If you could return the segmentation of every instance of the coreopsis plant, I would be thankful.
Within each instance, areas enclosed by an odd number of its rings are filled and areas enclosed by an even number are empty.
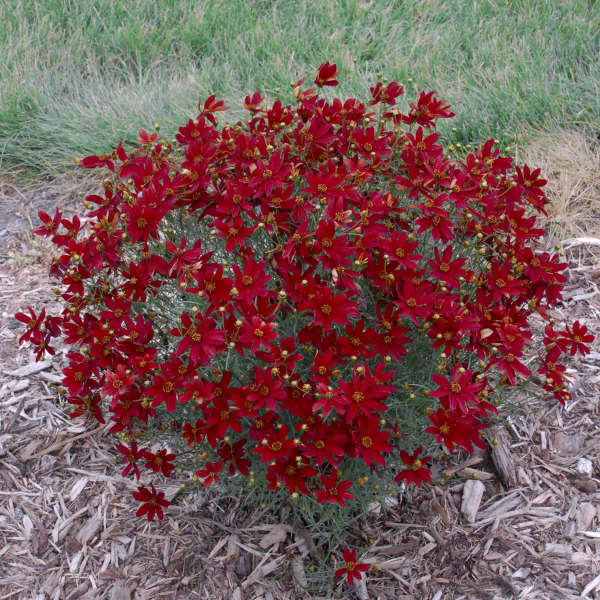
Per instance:
[[[20,341],[30,342],[39,359],[52,350],[52,339],[62,336],[68,348],[63,384],[73,415],[110,423],[125,476],[140,479],[138,515],[161,518],[168,502],[156,488],[180,466],[201,486],[241,484],[326,510],[353,510],[357,502],[372,499],[374,487],[388,491],[398,485],[430,483],[433,454],[485,446],[483,436],[500,391],[533,378],[562,404],[570,398],[561,354],[586,353],[592,338],[580,322],[556,331],[548,311],[561,299],[566,264],[540,247],[536,213],[543,213],[546,202],[540,170],[516,166],[489,139],[462,160],[449,158],[435,133],[436,121],[455,116],[433,92],[423,93],[403,111],[395,105],[405,91],[399,83],[376,84],[367,101],[322,97],[320,87],[338,85],[336,64],[321,65],[311,88],[293,82],[294,104],[269,103],[257,92],[245,98],[246,120],[220,126],[217,114],[227,109],[214,95],[199,104],[199,114],[182,126],[173,141],[141,130],[137,147],[85,158],[80,166],[107,170],[102,192],[86,197],[84,218],[39,214],[42,224],[34,233],[50,238],[59,250],[49,272],[61,283],[62,314],[17,314],[27,328]],[[535,349],[530,316],[537,314],[548,323],[540,352]],[[361,577],[354,556],[347,555],[344,574]]]

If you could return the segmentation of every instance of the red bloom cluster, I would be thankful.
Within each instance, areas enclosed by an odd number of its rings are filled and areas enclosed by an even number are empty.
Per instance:
[[[561,299],[565,264],[536,246],[535,212],[543,212],[545,202],[539,170],[516,167],[488,140],[462,162],[448,158],[434,131],[436,120],[454,115],[432,92],[423,92],[404,114],[395,107],[404,90],[394,82],[373,87],[368,105],[356,99],[326,101],[300,81],[293,86],[295,105],[267,104],[259,92],[246,97],[247,121],[218,128],[217,114],[226,107],[213,96],[199,104],[199,114],[180,129],[174,142],[140,130],[138,147],[127,153],[121,145],[110,155],[85,158],[82,166],[111,170],[102,195],[87,196],[88,221],[40,212],[38,234],[49,237],[61,251],[50,271],[63,285],[64,310],[59,316],[19,313],[15,317],[28,327],[20,340],[34,345],[38,358],[54,352],[49,341],[62,334],[69,347],[63,381],[74,414],[110,419],[112,430],[132,443],[117,445],[125,463],[124,476],[146,472],[170,477],[176,457],[166,449],[152,452],[138,448],[135,440],[151,420],[167,417],[193,451],[200,444],[205,465],[195,473],[206,487],[228,473],[263,477],[271,489],[312,496],[319,502],[343,505],[354,497],[346,468],[352,462],[372,471],[395,467],[397,481],[430,482],[429,458],[403,450],[398,426],[416,388],[404,361],[418,341],[419,362],[431,377],[438,406],[429,411],[422,429],[451,450],[481,445],[486,416],[496,409],[486,400],[497,383],[513,384],[531,374],[526,354],[533,335],[527,318],[535,311],[549,322],[547,311]],[[548,324],[540,369],[546,388],[562,403],[569,397],[561,354],[587,353],[592,337],[578,321],[557,332]],[[166,499],[152,487],[133,493],[143,503],[138,513],[161,518]],[[325,62],[314,77],[316,87],[337,86],[337,66]],[[363,569],[348,550],[345,570],[350,580]]]

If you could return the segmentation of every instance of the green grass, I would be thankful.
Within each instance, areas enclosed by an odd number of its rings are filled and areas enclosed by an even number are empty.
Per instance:
[[[3,0],[0,11],[0,169],[29,179],[56,176],[72,168],[73,157],[110,150],[121,140],[134,140],[139,127],[150,128],[156,120],[169,137],[189,118],[196,116],[198,99],[215,93],[239,112],[243,95],[258,89],[269,97],[291,101],[290,79],[306,76],[309,82],[317,66],[328,59],[341,69],[341,85],[336,94],[364,98],[378,71],[405,84],[409,100],[421,89],[434,89],[454,107],[457,117],[441,130],[458,141],[468,142],[490,137],[517,141],[533,129],[574,128],[596,136],[600,128],[600,3],[592,0],[481,0],[472,2],[463,0],[295,0],[165,0],[161,2],[101,0],[92,3],[69,0]]]

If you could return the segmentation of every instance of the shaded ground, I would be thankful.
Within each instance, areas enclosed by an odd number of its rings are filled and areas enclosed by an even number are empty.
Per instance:
[[[67,418],[52,385],[60,380],[60,355],[35,373],[27,371],[33,360],[29,352],[15,347],[20,330],[12,315],[26,304],[45,305],[53,296],[47,277],[49,248],[23,231],[40,207],[50,212],[57,201],[72,203],[78,198],[63,187],[24,193],[0,184],[0,284],[0,598],[141,600],[168,599],[279,599],[319,598],[303,591],[301,583],[311,580],[321,533],[294,529],[273,516],[242,512],[235,500],[178,494],[180,484],[190,480],[184,472],[177,476],[170,494],[176,497],[163,522],[147,524],[134,517],[133,483],[121,478],[115,466],[112,438],[101,428],[89,430]],[[514,467],[515,482],[505,488],[487,452],[471,457],[458,455],[447,468],[453,473],[448,482],[417,493],[410,505],[395,496],[385,514],[375,511],[347,535],[371,545],[361,560],[373,564],[364,588],[351,589],[336,581],[332,598],[431,599],[544,599],[600,597],[600,354],[595,352],[572,366],[574,402],[563,408],[550,400],[529,400],[524,410],[495,432]],[[582,318],[597,336],[600,332],[600,274],[591,244],[576,244],[568,252],[571,279],[555,320]],[[486,488],[474,522],[469,524],[461,513],[465,482],[476,477]],[[592,462],[592,477],[577,472],[580,457]]]

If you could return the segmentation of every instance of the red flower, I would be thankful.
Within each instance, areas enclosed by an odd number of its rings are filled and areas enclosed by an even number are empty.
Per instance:
[[[247,304],[252,304],[255,298],[267,295],[266,285],[272,278],[265,273],[265,260],[257,263],[251,255],[245,260],[243,272],[237,264],[232,265],[235,275],[235,288],[238,294],[232,294],[237,298]]]
[[[38,211],[38,216],[43,224],[32,232],[36,235],[47,237],[51,237],[56,234],[57,231],[62,219],[62,214],[57,207],[53,218],[43,211]]]
[[[331,425],[324,423],[310,425],[303,436],[303,454],[308,457],[314,458],[315,463],[319,466],[326,462],[337,468],[338,464],[345,453],[344,449],[348,441],[348,436],[341,427],[335,427],[335,424]]]
[[[477,394],[485,388],[485,381],[473,381],[473,374],[471,370],[465,368],[461,365],[457,365],[454,369],[450,380],[438,374],[433,374],[432,379],[438,385],[439,389],[428,393],[431,396],[438,397],[445,409],[458,410],[465,415],[468,411],[466,403],[477,404],[479,400]]]
[[[209,310],[205,316],[200,313],[195,314],[193,322],[188,313],[183,313],[181,316],[182,327],[172,329],[171,334],[182,338],[177,347],[177,355],[179,356],[189,349],[189,362],[195,365],[209,364],[212,359],[221,351],[225,348],[225,332],[221,329],[217,329],[215,320],[207,316]]]
[[[392,386],[380,385],[370,373],[368,366],[365,366],[362,374],[360,374],[358,368],[354,370],[352,382],[340,381],[339,388],[342,394],[339,401],[346,406],[345,417],[346,423],[350,423],[359,415],[371,416],[372,411],[384,411],[389,407],[383,401],[396,389]]]
[[[516,374],[520,374],[524,377],[529,377],[531,373],[530,369],[523,364],[518,358],[518,354],[514,353],[510,347],[504,349],[499,352],[499,355],[492,358],[486,367],[486,371],[495,366],[504,371],[512,386],[516,384]]]
[[[436,99],[433,91],[426,93],[422,91],[416,104],[410,103],[410,111],[408,116],[402,116],[402,120],[409,125],[416,122],[426,128],[430,129],[435,126],[434,120],[440,118],[449,118],[455,116],[449,109],[449,105],[444,105],[443,101]]]
[[[258,91],[251,96],[247,95],[244,100],[244,106],[249,112],[255,113],[260,111],[260,105],[264,99]]]
[[[213,94],[206,99],[202,107],[200,100],[198,103],[198,108],[203,116],[204,115],[213,125],[216,125],[216,119],[212,113],[228,110],[223,101],[217,101],[215,95]]]
[[[323,265],[328,268],[335,268],[341,266],[349,266],[353,263],[348,259],[353,253],[353,249],[346,235],[335,236],[336,232],[336,226],[332,221],[324,219],[320,221],[315,234],[316,242],[313,246],[313,251],[321,254],[318,258]]]
[[[156,454],[149,451],[144,451],[143,455],[147,460],[145,467],[156,473],[161,472],[165,477],[169,477],[175,466],[172,462],[175,457],[175,455],[171,453],[167,454],[167,449],[163,449]]]
[[[136,380],[136,375],[129,370],[122,365],[117,365],[115,372],[107,371],[105,375],[105,384],[102,389],[103,393],[108,396],[116,396],[126,391],[126,389]]]
[[[232,252],[236,246],[241,247],[257,227],[246,227],[243,220],[239,215],[231,221],[225,220],[217,220],[214,224],[215,228],[221,232],[216,234],[216,237],[226,238],[226,244],[225,248],[226,252]]]
[[[400,450],[400,456],[403,462],[410,467],[400,472],[396,475],[394,480],[397,482],[405,480],[408,483],[414,483],[419,488],[423,482],[431,483],[431,471],[423,465],[431,461],[431,457],[430,456],[418,458],[418,456],[422,450],[422,446],[419,446],[411,456],[404,450]]]
[[[111,156],[106,154],[98,156],[96,155],[91,155],[86,157],[81,160],[81,166],[85,168],[96,168],[106,166],[112,171],[114,171],[114,164],[111,159]]]
[[[434,248],[435,260],[429,260],[429,264],[431,268],[431,275],[443,282],[451,288],[459,288],[461,283],[460,279],[464,279],[467,273],[462,267],[466,261],[465,257],[452,260],[453,249],[450,245],[446,247],[441,255],[437,247]]]
[[[150,237],[158,239],[158,226],[163,217],[171,207],[166,202],[161,202],[161,208],[157,209],[156,204],[156,200],[150,191],[144,189],[142,200],[132,206],[127,205],[122,211],[128,216],[126,230],[131,239],[132,244],[139,241],[148,242]]]
[[[587,334],[587,326],[583,325],[577,320],[572,324],[572,330],[567,326],[564,332],[561,332],[565,341],[570,344],[570,354],[573,355],[578,352],[583,355],[590,354],[590,348],[586,345],[594,340],[594,336],[590,334]]]
[[[361,458],[367,466],[371,466],[375,462],[385,468],[386,462],[383,453],[392,451],[393,447],[387,442],[391,433],[389,430],[380,430],[379,419],[360,419],[357,423],[357,428],[352,432],[353,444],[352,453]]]
[[[145,395],[153,399],[152,403],[152,407],[156,407],[164,403],[168,412],[174,412],[177,400],[177,393],[176,382],[174,383],[168,376],[164,375],[156,375],[153,379],[153,385],[145,389]]]
[[[229,463],[229,471],[230,475],[234,475],[237,470],[244,475],[249,476],[249,468],[251,465],[251,461],[244,457],[244,450],[247,439],[241,439],[233,444],[223,443],[217,451],[218,455],[225,461]]]
[[[319,287],[317,292],[312,298],[301,302],[299,308],[312,310],[314,314],[314,318],[313,325],[322,325],[326,331],[330,330],[333,323],[344,325],[348,323],[350,318],[355,318],[359,317],[359,313],[357,304],[349,299],[349,294],[343,293],[335,295],[329,286],[325,285]]]
[[[243,323],[239,340],[245,347],[249,348],[252,353],[256,352],[261,345],[267,346],[270,341],[277,339],[278,335],[275,330],[275,324],[271,322],[267,322],[256,316],[252,316]]]
[[[137,491],[133,491],[133,497],[144,504],[135,512],[138,517],[147,514],[147,520],[152,521],[155,515],[161,520],[164,518],[162,507],[166,507],[171,504],[164,497],[165,495],[163,491],[157,492],[151,483],[151,491],[146,487],[140,485]]]
[[[352,482],[348,480],[338,482],[336,473],[329,476],[322,476],[321,481],[324,487],[316,490],[315,491],[316,501],[322,504],[327,502],[332,503],[338,503],[341,507],[345,507],[345,501],[354,498],[354,494],[348,491],[352,486]]]
[[[426,432],[436,436],[438,442],[443,441],[450,452],[454,452],[456,444],[464,448],[467,452],[472,453],[474,444],[483,449],[487,447],[480,437],[479,431],[487,426],[480,423],[471,415],[461,415],[449,410],[445,410],[441,408],[436,412],[428,416],[434,426],[425,429]]]
[[[222,471],[223,466],[221,461],[214,463],[207,462],[204,469],[197,470],[195,474],[196,476],[204,479],[203,484],[204,487],[207,488],[214,483],[219,481],[219,472]]]
[[[126,477],[133,468],[136,477],[139,481],[140,476],[140,472],[136,462],[144,455],[144,449],[138,449],[135,441],[131,441],[131,448],[121,444],[116,445],[116,449],[124,455],[124,461],[126,466],[122,472],[122,476]]]
[[[254,404],[254,410],[260,410],[265,407],[271,410],[275,410],[279,401],[286,399],[286,394],[281,380],[274,377],[273,372],[269,369],[262,369],[255,367],[255,381],[246,394],[246,399]]]
[[[45,308],[43,308],[39,315],[35,314],[31,307],[28,307],[29,315],[19,312],[14,315],[17,320],[23,323],[27,326],[27,329],[23,335],[19,338],[18,343],[20,344],[26,341],[30,341],[34,335],[40,332],[40,329],[46,315]]]
[[[297,489],[301,494],[309,495],[307,484],[311,478],[317,474],[316,470],[304,461],[303,457],[295,450],[288,456],[282,459],[275,460],[275,464],[270,465],[267,471],[267,479],[269,482],[269,489],[277,490],[281,485],[285,486],[289,493],[293,494]]]
[[[496,260],[491,261],[491,269],[487,281],[488,285],[487,290],[491,292],[491,296],[494,302],[498,302],[503,297],[508,298],[521,296],[525,290],[524,281],[516,278],[511,272],[512,265],[508,262],[501,264]]]
[[[319,87],[328,86],[337,86],[338,82],[335,78],[337,77],[338,73],[336,64],[330,64],[329,60],[320,66],[314,80],[315,84]]]
[[[384,90],[382,83],[378,82],[374,88],[370,88],[370,91],[373,98],[369,103],[370,105],[374,105],[380,102],[386,103],[392,106],[396,104],[396,98],[404,93],[404,88],[396,83],[398,82],[391,81]]]
[[[288,434],[287,425],[283,425],[280,429],[266,437],[261,440],[261,444],[254,449],[254,453],[260,455],[260,462],[267,463],[278,458],[284,458],[291,455],[295,446],[294,440],[287,437]]]
[[[343,551],[343,559],[345,563],[344,567],[335,571],[335,576],[340,577],[345,574],[347,577],[348,584],[352,584],[354,579],[362,579],[361,572],[369,571],[370,565],[363,563],[357,563],[356,552],[355,550],[345,549]]]

